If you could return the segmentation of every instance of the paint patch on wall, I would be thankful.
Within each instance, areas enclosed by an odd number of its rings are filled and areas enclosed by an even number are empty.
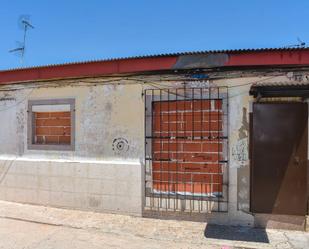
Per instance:
[[[16,132],[18,140],[17,147],[18,151],[18,155],[20,156],[24,154],[25,140],[24,138],[25,134],[25,123],[26,125],[25,111],[22,109],[18,111],[16,115],[17,127],[16,125],[17,129]]]
[[[237,197],[238,209],[247,212],[249,212],[250,208],[250,180],[248,176],[249,176],[250,172],[250,168],[248,164],[244,166],[237,169],[237,189],[238,189],[237,193]]]
[[[89,207],[94,208],[98,208],[100,206],[101,202],[98,198],[93,197],[89,197],[88,202],[89,200]]]
[[[202,68],[206,68],[222,66],[228,61],[229,57],[229,55],[224,53],[214,53],[210,54],[203,54],[183,55],[179,56],[177,61],[175,65],[172,67],[175,69],[181,69]]]
[[[238,139],[236,143],[232,149],[232,155],[234,159],[235,160],[239,162],[243,165],[249,160],[248,150],[249,146],[248,144],[249,130],[249,123],[247,115],[247,108],[243,107],[242,110],[242,121],[241,126],[238,130]]]
[[[247,101],[243,99],[240,106],[237,108],[238,110],[242,109],[242,112],[237,112],[238,122],[241,121],[240,126],[237,130],[237,137],[231,149],[232,156],[233,160],[237,163],[237,202],[238,210],[248,213],[250,208],[250,177],[249,154],[249,119],[246,107],[242,106],[242,105],[247,103]]]
[[[249,134],[249,124],[247,114],[247,108],[243,107],[242,121],[242,125],[239,130],[239,137],[240,139],[247,138]]]

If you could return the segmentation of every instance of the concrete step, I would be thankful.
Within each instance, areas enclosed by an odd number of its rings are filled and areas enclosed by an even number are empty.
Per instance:
[[[305,231],[306,229],[306,217],[304,216],[285,215],[269,214],[254,214],[254,226],[258,228],[277,229],[296,230],[301,231]]]

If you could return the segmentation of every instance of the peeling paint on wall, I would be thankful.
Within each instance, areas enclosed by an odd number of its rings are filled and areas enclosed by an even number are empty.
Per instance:
[[[247,108],[243,107],[242,116],[242,124],[239,130],[239,139],[241,139],[248,138],[249,132],[249,123],[248,119]]]
[[[238,132],[236,140],[233,146],[232,147],[232,153],[233,159],[239,163],[240,163],[240,167],[246,164],[249,159],[249,149],[248,145],[249,129],[249,123],[248,118],[247,109],[248,108],[244,107],[242,108],[241,125],[239,129],[238,127]]]
[[[109,122],[112,109],[112,104],[108,101],[102,101],[103,94],[100,91],[104,92],[106,90],[99,87],[91,87],[88,89],[86,97],[82,105],[82,110],[77,110],[77,114],[80,118],[79,129],[82,133],[77,142],[78,150],[81,151],[83,156],[94,157],[92,156],[104,155],[104,147],[103,142],[105,137],[109,130],[107,127]]]
[[[238,130],[238,136],[237,140],[235,144],[232,148],[232,155],[234,159],[235,160],[239,162],[243,165],[249,160],[248,152],[249,148],[248,146],[249,128],[249,124],[247,112],[247,108],[243,107],[242,110],[242,120],[240,128]]]
[[[234,159],[242,164],[247,163],[245,162],[249,160],[248,155],[248,140],[247,138],[243,138],[243,139],[238,140],[236,144],[232,149],[232,154]]]
[[[230,146],[231,144],[230,151],[231,160],[230,165],[230,172],[233,172],[229,175],[235,176],[234,182],[236,183],[236,188],[234,194],[236,199],[235,201],[237,204],[237,210],[247,213],[249,212],[250,198],[250,178],[249,155],[249,118],[248,113],[250,101],[248,94],[250,87],[246,86],[237,89],[231,89],[231,93],[229,113],[230,117]]]
[[[240,167],[237,170],[237,197],[238,209],[249,213],[250,205],[250,178],[249,155],[249,146],[248,142],[249,134],[249,125],[247,109],[246,107],[242,107],[242,114],[241,125],[238,131],[238,140],[236,144],[232,149],[232,153],[235,160],[239,162]]]

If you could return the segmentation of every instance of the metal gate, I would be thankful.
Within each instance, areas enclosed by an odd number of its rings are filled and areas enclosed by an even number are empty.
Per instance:
[[[145,183],[146,209],[164,211],[202,212],[221,211],[227,211],[227,187],[228,183],[227,152],[228,141],[227,128],[227,88],[212,88],[157,89],[145,90],[145,157],[146,161],[145,174]]]
[[[308,112],[307,103],[273,103],[255,103],[253,106],[252,145],[251,184],[251,212],[256,213],[280,214],[293,215],[306,215],[307,211],[307,150],[308,136],[307,128]]]

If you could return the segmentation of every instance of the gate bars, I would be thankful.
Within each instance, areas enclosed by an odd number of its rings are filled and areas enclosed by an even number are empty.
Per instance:
[[[226,212],[228,199],[228,91],[227,87],[185,88],[147,89],[145,92],[145,210],[162,211],[195,212],[199,213],[218,212]]]

